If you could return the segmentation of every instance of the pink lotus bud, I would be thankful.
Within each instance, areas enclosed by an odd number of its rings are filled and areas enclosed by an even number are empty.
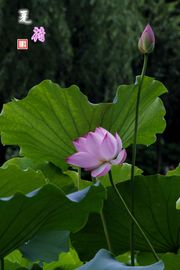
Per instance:
[[[67,158],[67,163],[76,166],[83,168],[87,171],[91,171],[91,177],[97,177],[105,175],[110,170],[112,165],[120,164],[124,162],[126,158],[126,150],[122,148],[122,142],[117,132],[114,136],[109,132],[103,128],[99,127],[94,132],[90,132],[83,137],[80,137],[75,141],[73,143],[77,151],[78,152]]]
[[[154,48],[155,44],[155,38],[154,33],[150,25],[148,24],[145,28],[140,38],[138,43],[138,47],[141,53],[146,54],[148,54],[152,52]]]

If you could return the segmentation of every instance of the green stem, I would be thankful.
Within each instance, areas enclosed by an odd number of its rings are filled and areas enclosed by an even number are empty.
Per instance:
[[[143,236],[147,243],[151,249],[156,260],[159,261],[160,259],[157,254],[148,238],[145,233],[141,227],[139,223],[133,215],[129,209],[126,203],[121,194],[114,183],[113,180],[111,171],[109,171],[109,176],[110,182],[114,190],[120,199],[124,206],[131,218],[138,228]]]
[[[2,258],[0,259],[1,263],[0,261],[1,265],[0,263],[1,267],[0,270],[4,270],[4,258]]]
[[[106,240],[108,248],[108,249],[112,254],[113,252],[110,240],[109,233],[108,231],[106,222],[103,211],[103,207],[102,210],[100,212],[101,221],[103,226],[104,233]],[[98,180],[96,178],[92,178],[92,181],[95,182]]]
[[[108,250],[112,253],[113,253],[111,245],[108,231],[105,218],[103,212],[103,208],[100,213],[100,215],[103,227],[106,240],[108,248]]]
[[[146,53],[144,56],[144,61],[142,70],[141,75],[140,81],[138,83],[138,89],[136,105],[135,118],[134,134],[132,150],[132,158],[131,177],[131,212],[134,216],[134,173],[136,158],[136,149],[138,130],[139,111],[140,100],[141,90],[143,82],[147,67],[148,56]],[[130,240],[130,244],[131,260],[131,264],[133,267],[135,263],[134,244],[134,222],[135,221],[131,220]]]
[[[81,168],[79,166],[78,168],[78,177],[77,188],[79,191],[80,187],[81,173]]]

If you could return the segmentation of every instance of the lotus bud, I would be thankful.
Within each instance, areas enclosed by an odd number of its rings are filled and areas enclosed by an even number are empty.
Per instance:
[[[141,53],[145,54],[149,54],[150,53],[154,50],[155,42],[155,38],[154,33],[150,25],[148,24],[145,28],[140,38],[138,43],[138,47]]]

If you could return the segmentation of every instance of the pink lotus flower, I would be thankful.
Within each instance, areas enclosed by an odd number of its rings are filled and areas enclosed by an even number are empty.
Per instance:
[[[150,25],[148,24],[145,28],[139,40],[138,47],[141,53],[146,54],[148,54],[152,52],[154,48],[155,44],[155,38],[154,33]]]
[[[100,128],[96,128],[95,132],[90,132],[84,136],[79,138],[73,142],[74,146],[78,152],[72,155],[67,158],[67,163],[76,166],[83,168],[87,171],[91,171],[91,176],[96,177],[105,175],[110,170],[112,165],[116,164],[120,164],[124,162],[126,158],[126,150],[122,148],[122,142],[117,132],[114,136],[109,132],[103,128],[99,127]]]

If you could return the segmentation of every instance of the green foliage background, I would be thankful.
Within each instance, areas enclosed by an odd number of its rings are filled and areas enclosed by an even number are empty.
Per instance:
[[[166,166],[176,166],[180,150],[178,146],[179,138],[178,128],[180,91],[179,92],[180,78],[180,6],[177,1],[153,0],[72,0],[31,0],[27,1],[19,0],[0,0],[0,38],[1,42],[0,59],[0,94],[1,104],[10,100],[14,97],[19,98],[25,96],[30,88],[44,79],[50,79],[58,83],[62,86],[68,86],[72,84],[77,84],[83,92],[87,94],[90,100],[94,102],[104,101],[111,101],[119,84],[134,82],[135,76],[141,72],[142,59],[137,49],[137,42],[140,34],[147,22],[151,23],[156,35],[156,49],[150,58],[147,74],[161,80],[169,90],[169,95],[163,96],[167,111],[166,119],[168,124],[164,137],[160,137],[156,145],[151,146],[150,151],[143,147],[141,152],[145,153],[138,158],[138,165],[150,174],[159,170],[164,171]],[[44,26],[47,34],[45,44],[34,43],[30,40],[34,26]],[[18,12],[19,8],[28,8],[33,24],[29,26],[18,24]],[[17,51],[16,46],[16,38],[29,38],[29,51]],[[7,157],[7,150],[3,148],[5,153]],[[4,159],[3,153],[1,157],[3,163]]]

